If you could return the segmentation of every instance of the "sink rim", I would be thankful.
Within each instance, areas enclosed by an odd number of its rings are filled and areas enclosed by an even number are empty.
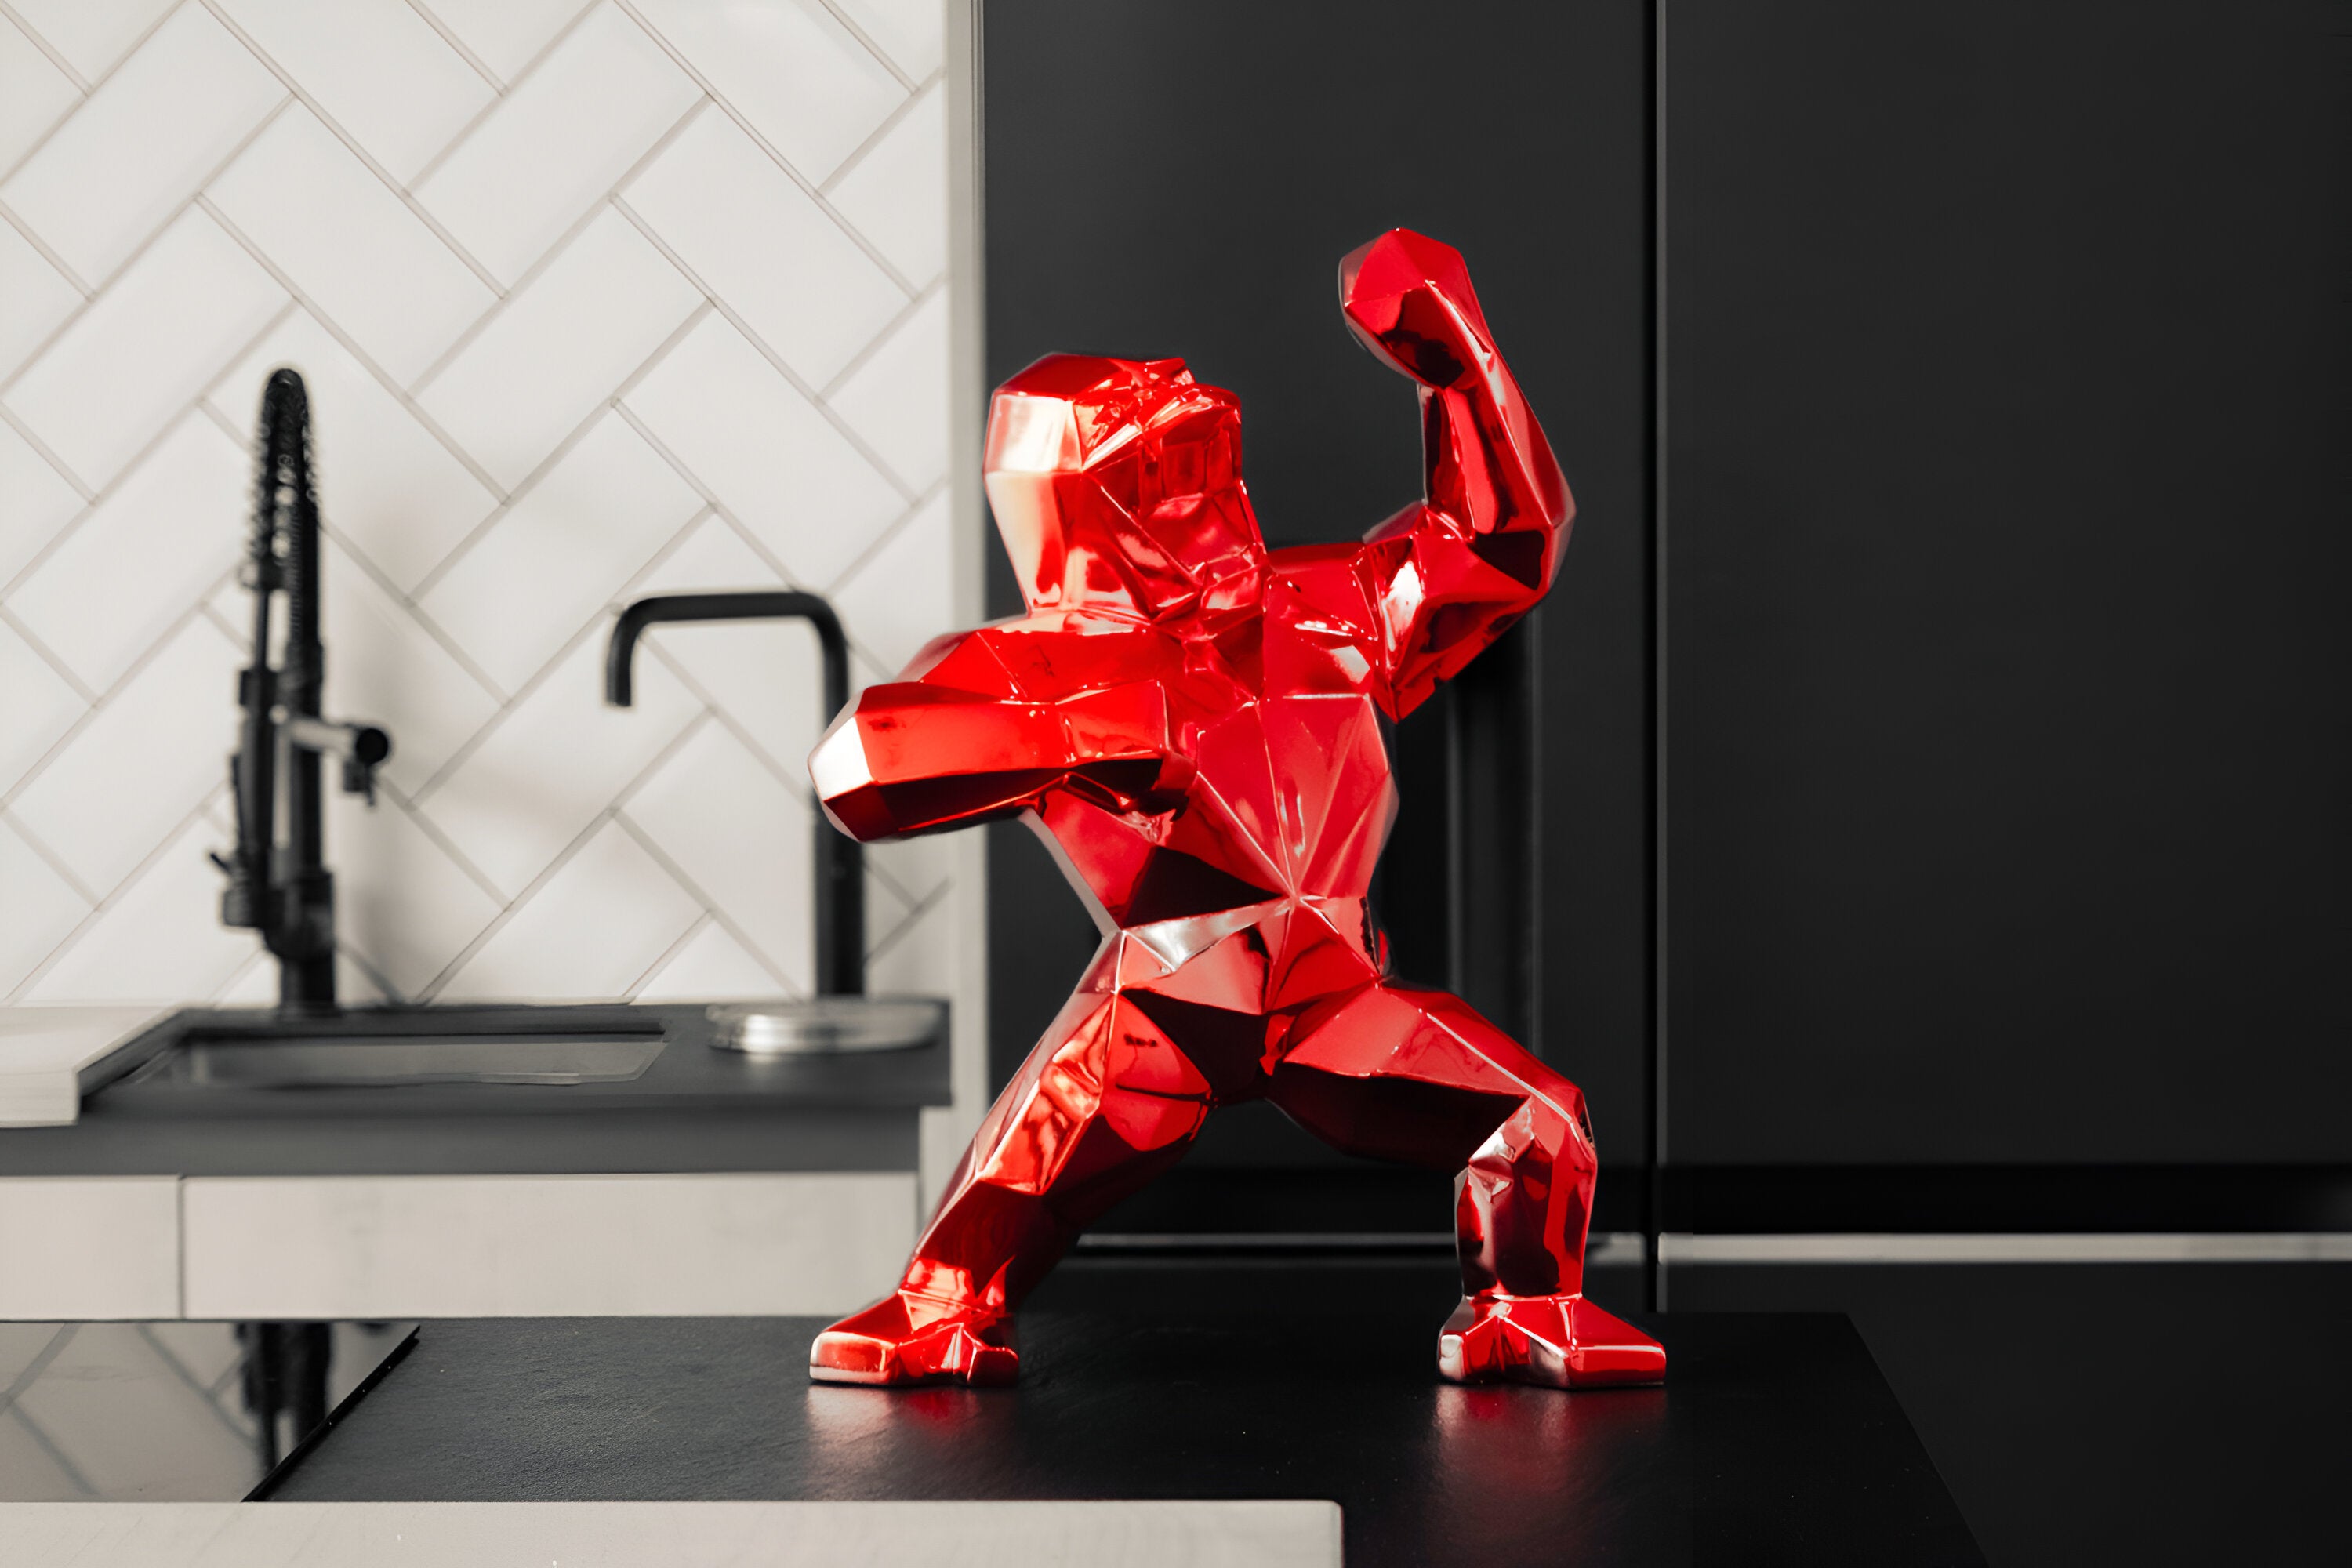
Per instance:
[[[576,1030],[497,1034],[470,1031],[446,1035],[298,1036],[194,1032],[159,1050],[119,1081],[125,1088],[145,1084],[198,1091],[331,1090],[460,1085],[552,1087],[634,1082],[646,1073],[669,1044],[667,1035]],[[467,1058],[499,1065],[474,1065]]]

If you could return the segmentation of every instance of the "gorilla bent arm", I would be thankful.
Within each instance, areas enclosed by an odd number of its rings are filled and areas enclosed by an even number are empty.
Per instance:
[[[1370,531],[1358,559],[1358,572],[1378,614],[1398,717],[1425,701],[1437,682],[1454,677],[1543,597],[1552,583],[1574,513],[1573,500],[1549,443],[1496,346],[1458,252],[1418,235],[1397,230],[1353,252],[1340,263],[1340,292],[1347,324],[1377,358],[1419,383],[1423,427],[1425,498]]]

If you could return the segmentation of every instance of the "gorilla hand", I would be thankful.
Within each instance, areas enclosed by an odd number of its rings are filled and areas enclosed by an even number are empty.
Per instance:
[[[1447,244],[1397,227],[1347,255],[1339,268],[1340,304],[1350,329],[1377,357],[1424,385],[1440,390],[1461,386],[1476,378],[1495,356],[1493,342],[1460,253]]]

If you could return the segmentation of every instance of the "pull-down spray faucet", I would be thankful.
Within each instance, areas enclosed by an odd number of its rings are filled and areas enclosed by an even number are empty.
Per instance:
[[[230,756],[230,778],[236,803],[236,843],[230,857],[211,857],[229,878],[220,903],[224,925],[257,930],[281,967],[280,1013],[320,1016],[336,1012],[332,879],[324,864],[320,756],[331,752],[342,762],[341,787],[373,803],[375,769],[391,754],[391,739],[380,727],[323,721],[320,715],[325,670],[320,629],[319,513],[310,475],[307,394],[299,373],[279,367],[264,388],[257,443],[257,482],[253,528],[243,582],[253,595],[252,663],[239,676],[238,700],[243,711],[239,750]],[[270,667],[273,595],[283,593],[287,605],[280,666]]]

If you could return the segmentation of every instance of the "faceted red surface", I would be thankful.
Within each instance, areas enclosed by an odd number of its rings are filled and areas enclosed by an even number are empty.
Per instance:
[[[1181,362],[1048,355],[999,388],[991,410],[985,458],[987,493],[1029,609],[1023,617],[935,640],[896,682],[868,688],[812,754],[811,773],[834,823],[861,839],[930,832],[1019,815],[1045,837],[1106,936],[1079,989],[984,1121],[917,1246],[898,1291],[818,1337],[812,1374],[851,1383],[1009,1382],[1018,1363],[1008,1317],[1088,1223],[1174,1163],[1216,1106],[1263,1097],[1339,1148],[1454,1172],[1465,1302],[1440,1335],[1439,1370],[1454,1379],[1506,1378],[1565,1386],[1658,1380],[1665,1361],[1657,1344],[1580,1299],[1582,1258],[1597,1167],[1581,1092],[1454,996],[1393,981],[1365,896],[1396,810],[1391,727],[1504,632],[1550,587],[1574,509],[1560,469],[1492,338],[1458,252],[1401,228],[1348,256],[1339,277],[1345,320],[1373,354],[1419,385],[1426,495],[1353,543],[1267,552],[1243,483],[1238,400],[1194,381]]]

